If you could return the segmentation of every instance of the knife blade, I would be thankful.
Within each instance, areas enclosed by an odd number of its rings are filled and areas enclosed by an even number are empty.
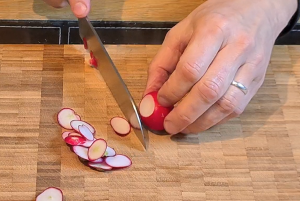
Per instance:
[[[148,131],[143,127],[136,105],[126,85],[108,53],[99,36],[95,30],[91,23],[88,19],[88,17],[78,18],[79,30],[79,34],[82,40],[86,39],[88,50],[91,51],[98,62],[98,66],[94,69],[97,69],[103,78],[117,103],[124,115],[131,124],[134,124],[133,130],[139,140],[145,149],[147,149],[149,139],[148,135]]]

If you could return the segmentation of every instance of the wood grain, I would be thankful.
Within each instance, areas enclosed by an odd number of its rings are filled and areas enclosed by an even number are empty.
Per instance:
[[[197,135],[165,136],[160,136],[150,133],[150,143],[148,152],[143,152],[136,138],[133,134],[123,138],[114,134],[108,123],[110,118],[116,115],[122,115],[101,76],[88,66],[89,54],[80,46],[6,45],[0,45],[0,201],[32,201],[38,193],[48,186],[60,187],[68,201],[84,200],[88,201],[111,200],[117,201],[190,200],[202,201],[227,200],[260,201],[273,200],[300,200],[300,183],[299,179],[300,159],[299,131],[300,115],[300,46],[275,46],[264,84],[249,104],[244,114],[237,118]],[[133,161],[133,165],[128,169],[106,173],[100,173],[85,167],[63,142],[61,138],[62,129],[58,126],[55,118],[56,112],[63,107],[72,107],[87,121],[93,124],[97,131],[97,136],[107,139],[109,145],[115,148],[117,152],[129,155]],[[139,102],[146,82],[148,65],[160,46],[107,46],[108,50],[121,73],[136,102]]]
[[[169,0],[138,0],[140,1],[132,0],[91,0],[91,11],[89,17],[92,20],[106,20],[129,21],[178,21],[184,18],[193,10],[206,0],[189,0],[191,1],[179,0],[175,1]],[[55,20],[77,20],[70,11],[70,8],[56,9],[47,5],[41,0],[16,0],[12,1],[0,0],[0,19],[29,20],[42,20],[46,19]]]

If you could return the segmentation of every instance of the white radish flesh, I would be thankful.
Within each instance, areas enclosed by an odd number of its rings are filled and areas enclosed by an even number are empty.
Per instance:
[[[72,129],[71,125],[71,121],[80,119],[80,116],[76,114],[76,113],[73,109],[69,108],[64,108],[60,110],[57,115],[57,120],[60,126],[66,129]]]
[[[69,136],[65,138],[64,141],[68,144],[72,146],[79,145],[81,145],[85,143],[86,141],[86,139],[82,137],[76,136]]]
[[[79,145],[80,146],[73,146],[72,148],[74,153],[81,158],[87,160],[89,160],[88,155],[88,148],[84,147]]]
[[[155,107],[155,102],[152,96],[150,95],[146,95],[142,100],[140,104],[140,112],[141,116],[146,117],[148,117],[152,115],[154,111]]]
[[[111,170],[112,168],[112,167],[102,162],[98,163],[100,162],[89,162],[88,164],[89,166],[97,169],[106,170]]]
[[[120,168],[129,167],[132,163],[132,162],[127,156],[119,154],[117,154],[117,155],[109,157],[106,157],[105,159],[105,163],[110,166],[114,168]]]
[[[160,105],[157,99],[157,92],[151,92],[144,96],[139,106],[139,110],[141,117],[142,122],[150,129],[160,131],[164,130],[164,120],[167,115],[173,110],[174,106],[166,107],[162,107],[164,106]]]
[[[75,131],[80,132],[79,130],[79,126],[85,125],[84,126],[88,127],[89,130],[94,134],[95,134],[95,129],[88,123],[84,121],[80,120],[74,120],[70,122],[72,129],[77,130]]]
[[[119,135],[126,135],[130,133],[131,127],[127,120],[121,117],[115,117],[111,119],[110,123],[114,131]]]
[[[88,157],[90,161],[92,161],[96,160],[100,158],[104,155],[107,148],[107,144],[105,140],[103,139],[96,139],[93,143],[88,149]]]
[[[78,128],[79,131],[82,136],[83,136],[88,140],[92,141],[94,138],[94,136],[90,129],[86,126],[84,125],[79,125]]]
[[[105,156],[115,156],[116,154],[115,150],[112,148],[110,147],[108,145],[105,153]]]
[[[62,201],[63,199],[63,192],[59,189],[54,187],[50,187],[46,189],[42,192],[36,197],[36,201]]]

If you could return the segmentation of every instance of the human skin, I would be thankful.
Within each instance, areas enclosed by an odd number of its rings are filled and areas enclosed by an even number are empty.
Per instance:
[[[163,43],[149,66],[147,83],[144,95],[152,91],[158,91],[158,102],[164,106],[176,105],[165,119],[164,126],[166,131],[170,134],[184,133],[188,134],[201,132],[215,125],[223,123],[242,114],[246,107],[263,83],[275,41],[296,11],[297,5],[297,0],[208,0],[193,11],[168,32]],[[69,0],[75,16],[79,16],[74,3],[82,2],[89,7],[83,13],[87,14],[90,5],[90,1],[78,0]],[[246,95],[239,89],[230,83],[234,80],[241,83],[249,89]],[[53,2],[62,4],[62,0],[53,0]],[[46,0],[49,4],[52,0]]]

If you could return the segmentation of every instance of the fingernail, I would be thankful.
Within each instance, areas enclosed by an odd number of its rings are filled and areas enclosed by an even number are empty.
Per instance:
[[[75,4],[74,9],[74,13],[79,16],[83,16],[86,12],[87,8],[87,6],[81,2],[79,2]]]

